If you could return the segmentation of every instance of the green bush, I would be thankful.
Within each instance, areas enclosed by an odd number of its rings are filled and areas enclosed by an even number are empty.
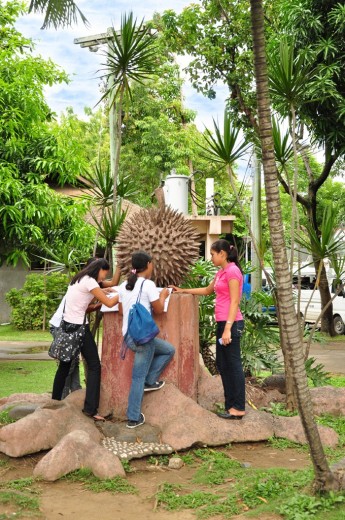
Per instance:
[[[214,375],[218,373],[215,363],[215,357],[211,349],[215,342],[216,323],[214,316],[214,307],[215,293],[207,296],[201,296],[199,299],[199,332],[200,350],[204,362],[210,373]],[[207,287],[213,280],[217,270],[210,261],[199,259],[191,268],[182,285],[183,288]]]
[[[277,351],[279,343],[279,333],[278,329],[272,326],[274,321],[268,311],[263,312],[261,307],[265,304],[267,309],[271,302],[262,299],[268,297],[261,291],[251,293],[250,299],[242,298],[241,307],[245,322],[245,327],[241,342],[241,354],[244,371],[247,376],[257,375],[262,370],[268,370],[272,373],[282,371],[282,364],[278,361]]]
[[[46,274],[32,274],[28,275],[22,289],[12,289],[5,295],[5,299],[12,309],[11,322],[15,326],[20,330],[37,330],[43,328],[43,324],[47,329],[49,320],[54,313],[67,289],[69,279],[66,274],[58,273],[48,273]]]

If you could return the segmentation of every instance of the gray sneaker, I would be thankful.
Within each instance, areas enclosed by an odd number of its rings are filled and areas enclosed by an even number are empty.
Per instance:
[[[148,392],[158,390],[160,389],[165,385],[165,381],[160,381],[150,385],[145,383],[144,390],[144,392]]]
[[[145,422],[145,417],[143,413],[142,412],[138,421],[134,421],[130,420],[128,421],[126,427],[132,429],[144,424]]]

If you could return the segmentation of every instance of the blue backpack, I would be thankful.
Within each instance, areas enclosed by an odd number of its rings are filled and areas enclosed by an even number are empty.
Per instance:
[[[152,317],[151,313],[140,303],[140,299],[144,282],[146,281],[143,280],[136,302],[131,308],[129,312],[127,333],[129,334],[137,345],[143,345],[148,342],[155,337],[156,337],[159,332],[159,329]]]

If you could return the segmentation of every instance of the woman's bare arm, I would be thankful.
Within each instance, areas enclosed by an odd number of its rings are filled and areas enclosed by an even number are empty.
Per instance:
[[[96,288],[90,291],[95,297],[96,298],[105,305],[110,308],[117,304],[119,299],[119,297],[117,293],[113,296],[115,297],[110,298],[105,294],[101,288]]]
[[[202,296],[211,295],[214,291],[214,279],[207,287],[197,288],[192,288],[188,289],[180,288],[176,286],[172,285],[168,286],[173,289],[174,292],[188,294],[192,294]]]
[[[105,288],[113,287],[118,285],[120,280],[121,275],[121,271],[119,266],[117,264],[116,269],[111,280],[104,280],[102,283],[102,287]]]

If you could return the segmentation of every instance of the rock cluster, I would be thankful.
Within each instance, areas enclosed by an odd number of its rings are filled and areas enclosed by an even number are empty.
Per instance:
[[[0,411],[6,410],[18,421],[0,428],[0,451],[12,457],[17,457],[50,449],[34,469],[34,475],[49,480],[55,480],[77,468],[88,467],[100,478],[111,478],[116,475],[125,476],[120,459],[127,460],[152,454],[170,453],[196,445],[211,446],[223,445],[233,442],[263,441],[273,436],[285,438],[301,443],[307,442],[299,417],[279,417],[248,407],[246,416],[240,421],[228,421],[220,418],[210,410],[222,400],[222,387],[219,378],[210,376],[203,373],[199,387],[198,403],[183,394],[173,384],[166,384],[162,390],[144,395],[143,410],[147,423],[136,430],[127,430],[123,422],[96,424],[89,418],[81,412],[85,395],[85,390],[76,391],[62,401],[53,401],[48,394],[15,394],[0,401]],[[311,390],[315,414],[327,413],[345,415],[345,388],[324,387]],[[335,447],[339,436],[330,428],[318,426],[323,445]]]
[[[71,472],[84,467],[91,469],[94,475],[101,479],[113,478],[116,476],[125,476],[125,472],[119,458],[113,454],[108,452],[99,443],[94,441],[89,434],[82,430],[74,430],[63,437],[51,451],[41,459],[34,469],[34,476],[49,481],[54,481]]]

